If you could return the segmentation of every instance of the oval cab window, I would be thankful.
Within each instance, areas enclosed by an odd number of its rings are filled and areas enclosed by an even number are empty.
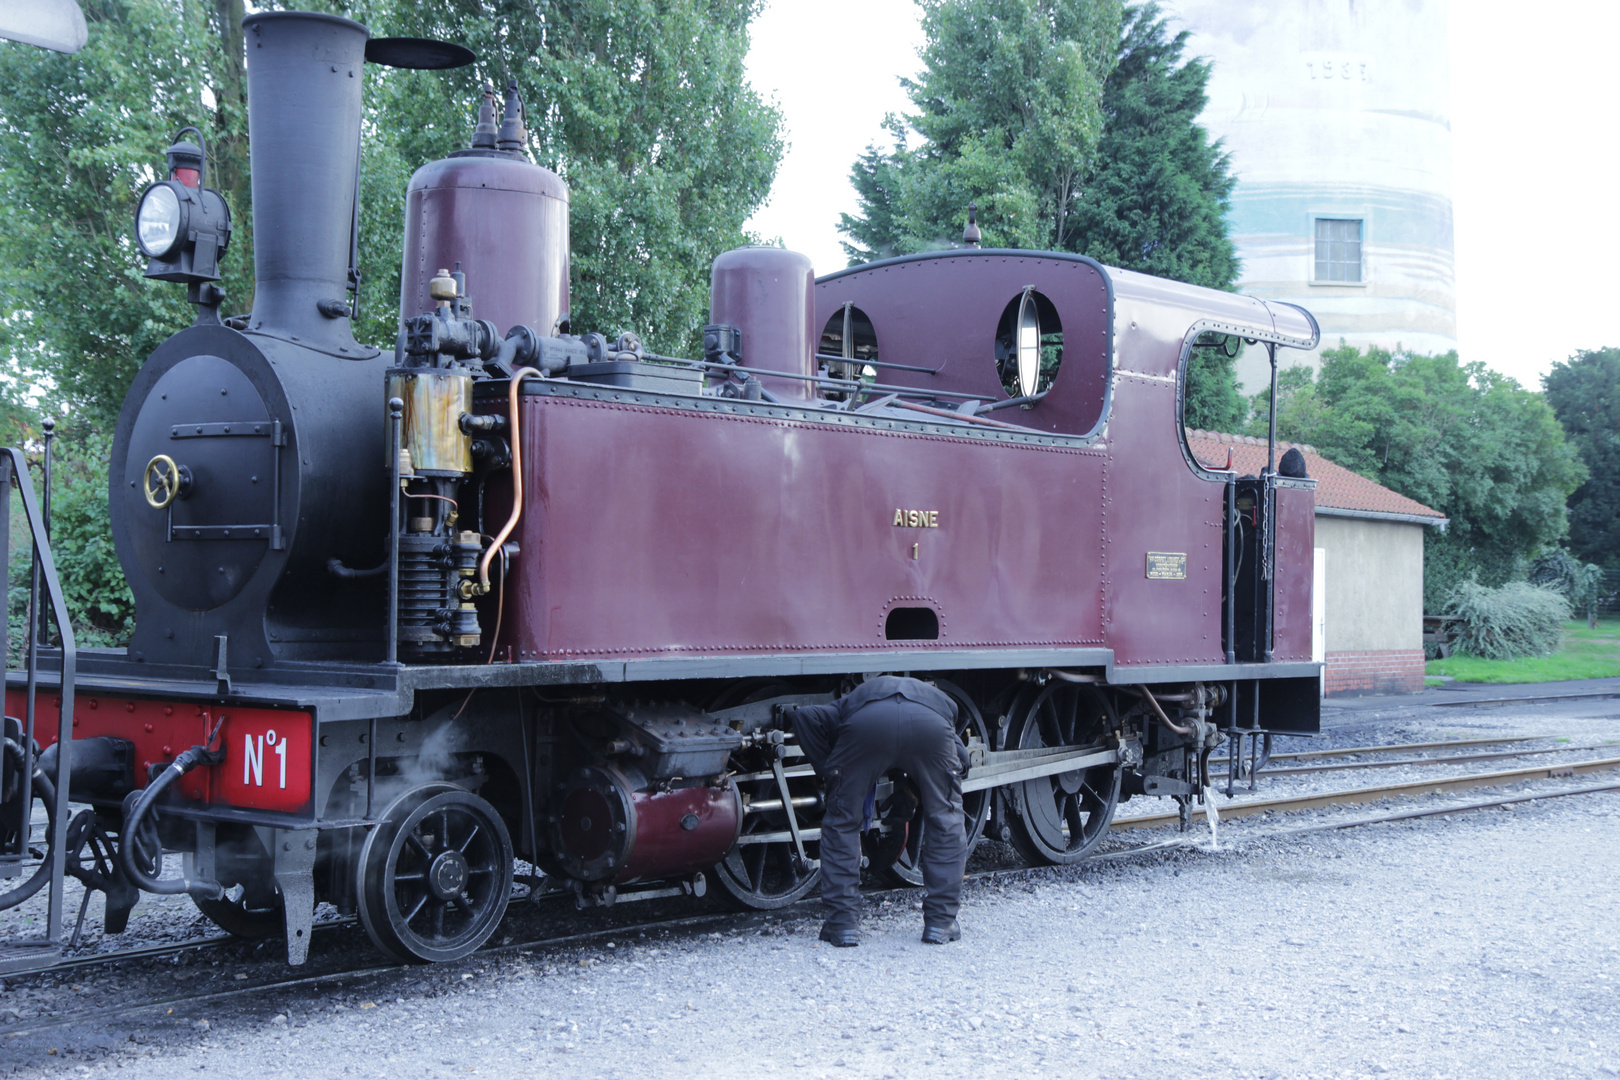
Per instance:
[[[1044,295],[1030,287],[1007,304],[998,326],[995,348],[997,368],[1003,388],[1009,397],[1028,397],[1043,393],[1052,385],[1062,360],[1062,327],[1054,307]]]

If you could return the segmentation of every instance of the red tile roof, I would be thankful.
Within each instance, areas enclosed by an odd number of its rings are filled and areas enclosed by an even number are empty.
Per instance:
[[[1316,504],[1321,508],[1376,515],[1390,514],[1434,519],[1435,525],[1447,520],[1445,515],[1330,461],[1316,452],[1312,446],[1278,441],[1278,459],[1288,448],[1298,448],[1306,459],[1308,475],[1317,481]],[[1267,463],[1267,442],[1263,438],[1187,429],[1188,445],[1200,461],[1217,469],[1225,468],[1230,452],[1232,465],[1240,475],[1261,473]]]

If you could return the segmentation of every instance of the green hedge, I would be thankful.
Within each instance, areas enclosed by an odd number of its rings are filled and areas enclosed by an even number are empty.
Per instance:
[[[1571,617],[1569,602],[1555,590],[1522,582],[1510,582],[1498,588],[1490,588],[1469,580],[1460,584],[1452,592],[1446,613],[1460,617],[1463,625],[1456,641],[1458,650],[1465,654],[1492,660],[1509,660],[1525,657],[1551,655],[1560,644],[1563,623]]]

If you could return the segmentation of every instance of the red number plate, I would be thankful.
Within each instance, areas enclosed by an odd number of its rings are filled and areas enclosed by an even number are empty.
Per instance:
[[[303,713],[257,709],[232,709],[221,712],[222,725],[219,745],[226,751],[226,761],[213,769],[212,801],[237,806],[271,810],[294,811],[307,806],[311,787],[311,717]]]
[[[220,721],[220,733],[214,745],[225,750],[225,761],[217,767],[196,769],[178,782],[181,794],[192,801],[295,813],[308,808],[312,783],[313,718],[309,712],[116,697],[102,694],[81,694],[75,699],[74,738],[113,736],[134,743],[136,784],[144,788],[153,763],[171,760],[193,745],[202,743]],[[38,694],[36,732],[41,744],[54,743],[61,699],[54,692]],[[6,690],[6,712],[21,717],[25,702],[22,690]]]

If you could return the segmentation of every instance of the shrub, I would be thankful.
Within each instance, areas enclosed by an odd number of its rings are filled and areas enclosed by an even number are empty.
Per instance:
[[[1522,582],[1511,582],[1493,589],[1468,580],[1456,586],[1447,605],[1446,614],[1458,616],[1463,622],[1456,642],[1460,652],[1486,659],[1503,660],[1551,654],[1559,646],[1563,623],[1571,616],[1569,602],[1555,590]]]
[[[80,647],[106,647],[126,645],[133,628],[134,604],[112,541],[107,489],[110,440],[98,434],[58,437],[53,472],[51,547],[73,624],[75,640]],[[19,498],[12,496],[11,564],[5,606],[9,632],[9,666],[20,665],[25,635],[32,545]],[[30,462],[36,497],[43,497],[42,480],[35,460]],[[41,604],[48,604],[42,585]],[[50,644],[60,641],[53,631]]]
[[[1543,553],[1531,563],[1528,579],[1532,584],[1554,589],[1567,600],[1575,611],[1585,614],[1590,628],[1595,628],[1597,609],[1601,596],[1604,575],[1601,567],[1594,564],[1582,564],[1563,548],[1556,548]]]
[[[88,434],[77,440],[59,439],[53,473],[52,547],[79,646],[86,648],[126,645],[133,628],[134,604],[113,544],[108,502],[108,470],[112,440],[103,435]]]

